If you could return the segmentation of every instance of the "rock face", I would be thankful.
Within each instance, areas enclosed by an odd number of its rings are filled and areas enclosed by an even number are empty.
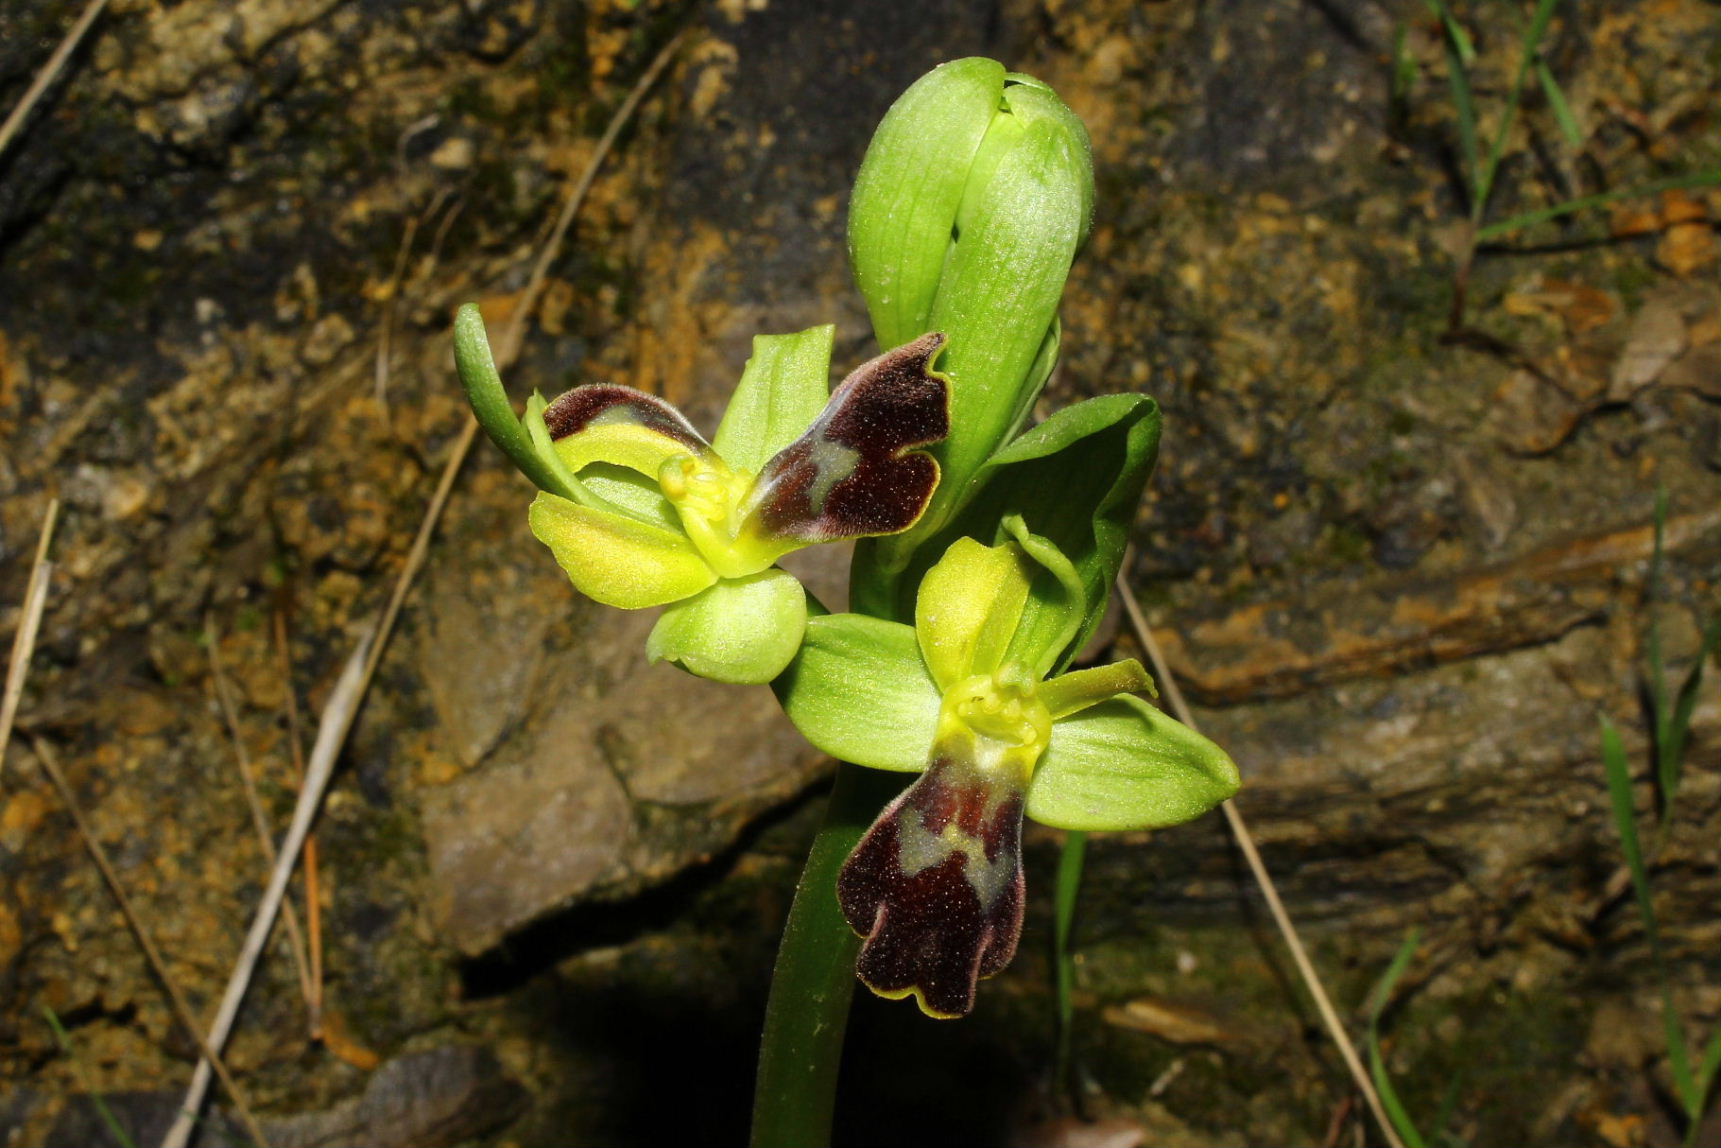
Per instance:
[[[1153,392],[1167,412],[1161,466],[1137,524],[1133,581],[1203,724],[1244,766],[1242,806],[1344,1006],[1356,1005],[1409,926],[1425,929],[1389,1051],[1415,1112],[1432,1114],[1462,1068],[1453,1132],[1474,1143],[1664,1140],[1658,990],[1622,872],[1598,751],[1598,714],[1625,727],[1647,836],[1664,806],[1649,791],[1639,688],[1651,621],[1676,681],[1697,657],[1720,563],[1715,192],[1669,192],[1503,236],[1471,266],[1461,324],[1451,308],[1467,203],[1448,177],[1456,133],[1437,26],[1409,8],[1357,2],[758,4],[116,0],[0,164],[0,636],[11,632],[45,502],[63,500],[55,579],[19,727],[53,743],[176,976],[202,1008],[218,995],[265,874],[207,653],[215,645],[238,698],[238,731],[278,834],[295,788],[292,705],[313,714],[392,587],[464,415],[449,365],[448,317],[469,298],[499,322],[516,306],[544,231],[630,86],[678,28],[692,35],[593,187],[509,380],[514,395],[606,379],[662,393],[710,429],[757,333],[838,322],[837,373],[873,353],[843,259],[844,197],[872,125],[907,82],[944,57],[991,53],[1054,84],[1091,126],[1099,183],[1095,226],[1064,307],[1065,356],[1045,406],[1124,388]],[[230,1051],[282,1143],[383,1142],[399,1111],[431,1115],[414,1142],[740,1140],[768,962],[824,770],[758,690],[721,689],[643,661],[649,618],[583,603],[524,527],[527,485],[482,442],[461,476],[352,738],[319,830],[328,1038],[310,1044],[295,966],[277,938]],[[1323,1140],[1345,1087],[1296,1012],[1221,824],[1213,819],[1170,832],[1093,840],[1080,920],[1079,1031],[1090,1074],[1155,1143]],[[0,1107],[18,1144],[96,1128],[71,1093],[139,1094],[143,1120],[192,1056],[23,738],[7,748],[0,788]],[[1563,11],[1545,53],[1585,136],[1574,150],[1533,94],[1509,137],[1487,221],[1709,164],[1718,28],[1700,0]],[[1030,930],[1016,968],[985,988],[973,1023],[930,1030],[887,1008],[857,1011],[848,1141],[1004,1140],[1043,1061],[1045,913],[1056,834],[1030,835]],[[1713,977],[1721,709],[1706,688],[1653,880],[1673,961],[1674,997],[1696,1039],[1721,1013]],[[79,7],[63,0],[0,4],[0,107],[10,108]],[[1514,33],[1480,5],[1469,21],[1485,124],[1516,65]],[[444,1114],[464,1071],[494,1111],[524,1112],[506,1133]],[[1655,489],[1670,497],[1665,576],[1648,594]],[[76,1061],[56,1047],[40,1006],[66,1021]]]

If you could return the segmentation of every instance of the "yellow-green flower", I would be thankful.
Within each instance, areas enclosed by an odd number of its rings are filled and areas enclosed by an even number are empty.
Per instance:
[[[1131,830],[1181,823],[1225,800],[1238,788],[1237,770],[1223,750],[1134,695],[1152,689],[1151,679],[1135,660],[1047,677],[1082,621],[1084,599],[1078,576],[1054,545],[1026,532],[1019,519],[1005,523],[1013,539],[995,547],[960,538],[928,573],[919,589],[914,627],[852,614],[811,619],[802,653],[777,686],[786,712],[811,743],[839,758],[877,768],[925,773],[879,816],[842,868],[837,891],[845,917],[864,940],[856,972],[874,992],[893,999],[912,995],[928,1016],[957,1017],[971,1010],[977,981],[1003,970],[1015,952],[1022,921],[1021,821],[1024,814],[1048,825],[1079,830]]]
[[[457,317],[456,356],[474,408],[494,441],[542,488],[528,511],[531,530],[549,548],[576,588],[598,602],[629,609],[668,605],[647,643],[650,657],[678,662],[696,673],[730,682],[765,682],[779,674],[799,647],[809,611],[800,582],[775,564],[785,554],[810,544],[899,532],[919,519],[939,481],[939,465],[919,448],[940,441],[949,429],[947,385],[929,366],[945,340],[932,333],[865,363],[826,397],[833,329],[827,326],[788,336],[761,336],[712,443],[665,400],[630,388],[603,384],[576,387],[548,405],[535,393],[517,421],[494,372],[477,309],[468,307]]]

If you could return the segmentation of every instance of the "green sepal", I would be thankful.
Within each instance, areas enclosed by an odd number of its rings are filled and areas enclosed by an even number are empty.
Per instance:
[[[1156,461],[1161,422],[1158,405],[1145,395],[1118,394],[1096,397],[1063,409],[1014,440],[990,460],[980,477],[985,486],[941,537],[988,532],[1007,515],[1020,513],[1029,530],[1050,542],[1070,561],[1082,581],[1085,603],[1082,623],[1053,666],[1054,671],[1067,665],[1083,647],[1098,624],[1121,562],[1143,489]]]
[[[1010,537],[1040,568],[1035,572],[1009,644],[1007,660],[1029,665],[1038,681],[1058,666],[1062,653],[1084,625],[1087,603],[1083,581],[1068,558],[1050,541],[1029,531],[1020,515],[1008,515],[1000,525],[999,538]]]
[[[994,673],[1003,662],[1023,614],[1035,569],[1019,546],[987,546],[968,538],[957,539],[922,580],[917,598],[914,626],[923,659],[935,685],[943,691],[970,677]]]
[[[1157,828],[1189,821],[1231,797],[1241,784],[1236,766],[1220,747],[1140,699],[1124,694],[1055,722],[1048,749],[1033,774],[1025,811],[1034,820],[1057,828],[1086,831],[1119,831]]]
[[[476,304],[468,303],[458,308],[453,327],[455,360],[458,374],[473,412],[493,443],[513,461],[516,467],[540,488],[568,499],[578,500],[577,488],[569,486],[564,475],[536,448],[528,431],[514,411],[495,366],[482,316]]]
[[[618,512],[587,507],[548,492],[541,492],[532,502],[527,519],[534,535],[550,549],[577,589],[600,603],[630,609],[667,604],[695,595],[713,584],[718,578],[684,534],[648,523]]]
[[[717,454],[732,468],[757,475],[775,455],[795,441],[820,416],[830,396],[829,375],[835,326],[827,324],[793,334],[754,336],[753,349],[712,442]]]
[[[877,769],[914,773],[925,768],[937,726],[942,695],[925,668],[913,627],[853,613],[810,618],[798,656],[772,685],[788,718],[812,745],[838,759]]]
[[[778,567],[742,578],[721,580],[692,597],[669,606],[652,629],[645,648],[650,662],[673,661],[697,676],[735,684],[765,684],[780,675],[800,647],[808,616],[806,595],[798,580]]]
[[[849,248],[857,284],[866,301],[880,347],[896,347],[936,328],[927,322],[944,268],[946,248],[969,181],[971,163],[1000,107],[1006,71],[996,60],[974,57],[951,61],[933,69],[904,92],[886,113],[873,137],[856,178],[849,206]]]

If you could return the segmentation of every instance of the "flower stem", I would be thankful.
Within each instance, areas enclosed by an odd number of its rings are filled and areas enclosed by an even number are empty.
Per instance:
[[[1072,929],[1084,865],[1087,833],[1071,830],[1066,836],[1058,864],[1055,899],[1054,942],[1054,963],[1057,1017],[1053,1085],[1055,1093],[1060,1090],[1076,1112],[1080,1114],[1081,1091],[1078,1085],[1071,1056],[1074,1016],[1073,997],[1075,968],[1071,945]]]
[[[754,1148],[806,1148],[830,1143],[837,1080],[854,982],[854,964],[860,941],[843,918],[834,890],[838,869],[881,809],[901,788],[908,777],[839,762],[835,786],[796,891],[777,958],[768,1002],[756,1085],[751,1142]]]

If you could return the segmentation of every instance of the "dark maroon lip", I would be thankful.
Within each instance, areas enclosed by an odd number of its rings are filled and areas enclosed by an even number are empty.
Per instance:
[[[952,756],[940,754],[916,782],[884,810],[845,862],[836,885],[842,910],[851,927],[864,938],[856,973],[870,989],[889,998],[916,994],[924,1011],[939,1017],[961,1017],[972,1010],[978,981],[1001,972],[1015,955],[1022,928],[1025,885],[1020,857],[1024,795],[1021,780],[983,771]]]

